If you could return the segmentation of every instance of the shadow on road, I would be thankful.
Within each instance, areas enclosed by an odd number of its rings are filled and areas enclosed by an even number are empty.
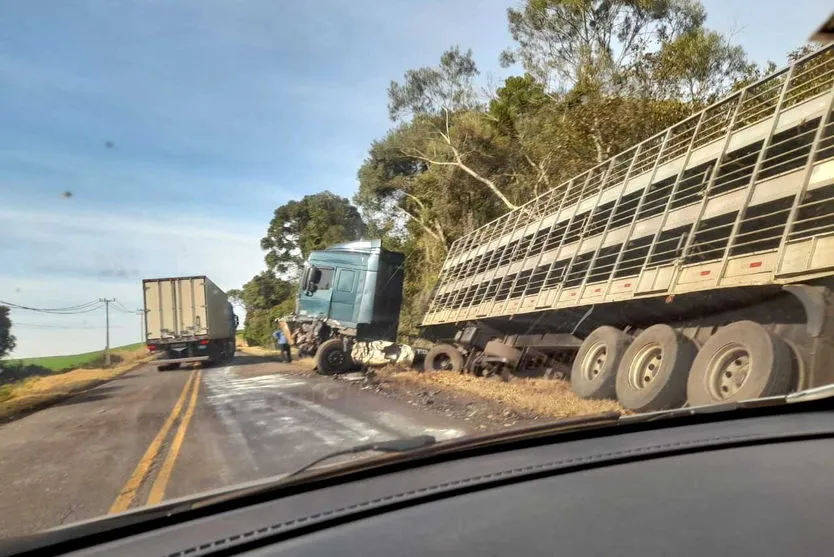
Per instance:
[[[267,362],[284,362],[276,356],[259,356],[247,354],[239,354],[235,356],[234,360],[226,365],[233,366],[242,366]]]
[[[106,384],[75,395],[58,404],[58,406],[67,406],[81,404],[103,400],[115,395],[123,388],[117,385]]]

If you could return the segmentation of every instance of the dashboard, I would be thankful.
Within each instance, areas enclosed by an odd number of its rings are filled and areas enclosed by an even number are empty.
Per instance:
[[[830,554],[834,539],[830,510],[834,497],[834,414],[831,401],[816,401],[801,409],[763,409],[593,429],[513,441],[496,447],[476,445],[458,454],[439,451],[436,455],[354,472],[331,474],[320,480],[243,499],[193,504],[191,511],[149,521],[154,527],[132,527],[66,542],[70,529],[56,530],[49,553],[85,556],[118,555],[200,556],[204,555],[315,556],[524,555],[748,555]]]

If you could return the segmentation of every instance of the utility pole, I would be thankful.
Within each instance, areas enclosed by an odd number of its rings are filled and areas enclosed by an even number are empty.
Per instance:
[[[144,322],[145,316],[145,309],[137,309],[136,312],[140,317],[140,343],[145,343],[147,339],[146,340],[145,333],[145,326]]]
[[[111,299],[104,298],[100,298],[99,301],[105,304],[106,314],[106,335],[105,358],[105,365],[108,366],[111,364],[109,324],[109,304],[115,301],[115,298]]]

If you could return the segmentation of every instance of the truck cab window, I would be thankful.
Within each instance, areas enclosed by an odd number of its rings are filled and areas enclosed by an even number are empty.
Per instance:
[[[331,288],[334,274],[334,268],[315,268],[315,269],[311,278],[312,282],[317,285],[317,290],[328,290]]]
[[[340,274],[336,286],[336,290],[342,292],[347,292],[349,293],[353,291],[353,287],[355,275],[355,272],[351,270],[347,270],[343,269]]]

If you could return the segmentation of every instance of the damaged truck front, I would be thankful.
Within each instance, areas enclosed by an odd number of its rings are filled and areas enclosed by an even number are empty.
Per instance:
[[[300,285],[296,314],[283,320],[289,325],[293,343],[302,355],[314,355],[318,372],[325,374],[340,373],[360,364],[378,365],[390,362],[411,362],[415,354],[410,347],[395,344],[402,298],[404,255],[383,249],[379,240],[343,243],[311,253],[305,265]]]

